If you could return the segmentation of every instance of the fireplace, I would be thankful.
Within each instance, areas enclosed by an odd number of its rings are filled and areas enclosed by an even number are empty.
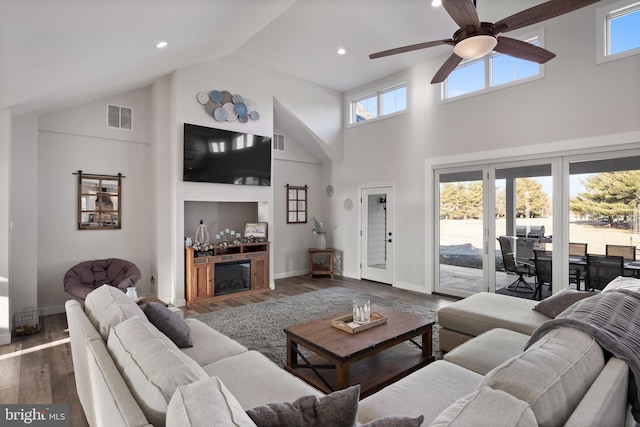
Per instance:
[[[250,290],[251,288],[251,264],[249,260],[243,260],[243,261],[216,263],[215,265],[214,282],[214,295],[217,296]]]

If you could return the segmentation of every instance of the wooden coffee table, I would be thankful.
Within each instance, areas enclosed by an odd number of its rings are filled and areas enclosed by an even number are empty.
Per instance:
[[[350,313],[338,313],[333,316],[289,327],[284,329],[287,339],[287,357],[285,369],[320,390],[326,393],[345,388],[355,384],[361,384],[361,398],[373,393],[426,365],[434,360],[432,349],[432,327],[434,323],[418,316],[408,314],[373,304],[370,310],[378,312],[387,317],[387,322],[355,334],[348,333],[331,326],[331,320]],[[422,336],[422,346],[418,345],[414,338]],[[405,341],[411,341],[413,345],[404,345]],[[301,351],[302,346],[307,352]]]

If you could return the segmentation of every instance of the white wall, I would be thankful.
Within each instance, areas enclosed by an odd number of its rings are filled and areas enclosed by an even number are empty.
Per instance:
[[[10,181],[11,127],[12,123],[10,110],[4,109],[0,111],[0,345],[9,343],[11,340],[11,329],[9,287],[9,256],[10,218],[9,214],[10,206]]]
[[[274,242],[274,275],[276,279],[304,274],[308,274],[308,254],[307,249],[315,246],[315,236],[312,232],[313,226],[313,217],[324,223],[328,229],[327,238],[327,245],[332,246],[333,238],[330,228],[330,211],[329,207],[331,200],[326,192],[326,188],[330,181],[330,167],[324,165],[303,147],[302,143],[293,136],[280,129],[277,122],[275,132],[285,136],[285,152],[274,152],[274,175],[273,179],[274,193],[274,208],[275,216],[271,235]],[[307,224],[287,224],[286,207],[286,184],[297,186],[308,186],[307,195]]]
[[[11,181],[13,190],[11,194],[10,215],[12,224],[10,260],[10,278],[12,285],[10,289],[11,309],[11,315],[29,308],[38,308],[37,291],[37,269],[33,267],[38,264],[38,253],[36,249],[38,242],[38,207],[39,203],[38,190],[38,117],[35,113],[16,117],[13,121],[12,132],[13,143],[11,153]]]
[[[546,47],[558,55],[547,64],[545,79],[453,102],[439,103],[439,85],[430,85],[429,81],[445,59],[440,59],[414,67],[406,71],[409,84],[409,113],[402,115],[346,129],[344,142],[345,152],[344,161],[335,163],[333,179],[339,201],[350,196],[355,202],[359,186],[373,182],[388,181],[394,183],[396,190],[396,217],[395,256],[396,286],[422,291],[430,291],[432,283],[425,276],[425,208],[433,209],[433,201],[425,199],[425,160],[464,154],[471,160],[474,153],[492,150],[497,154],[508,149],[527,153],[531,146],[548,143],[557,149],[568,141],[585,140],[599,136],[632,132],[640,130],[640,55],[600,65],[595,64],[595,4],[545,23]],[[357,255],[358,229],[357,213],[347,212],[337,205],[331,207],[341,240],[335,244],[345,250],[345,274],[359,276]],[[345,95],[360,93],[367,87],[361,87]],[[617,144],[621,138],[613,137],[610,143]]]
[[[175,73],[176,115],[176,131],[171,134],[171,159],[167,166],[176,183],[175,199],[180,207],[187,201],[258,202],[258,220],[268,223],[269,230],[274,230],[274,220],[284,215],[275,213],[274,196],[279,186],[275,183],[270,187],[263,187],[183,182],[178,171],[182,162],[182,142],[183,122],[268,136],[273,135],[274,107],[274,97],[293,108],[294,113],[308,120],[306,124],[315,135],[319,135],[327,150],[340,150],[342,142],[341,127],[342,98],[340,93],[322,88],[233,58],[228,57],[198,64],[180,69]],[[196,100],[197,93],[215,90],[226,90],[252,100],[261,116],[259,120],[246,122],[216,122]],[[171,242],[158,242],[164,244],[173,245],[177,253],[182,253],[184,222],[184,210],[178,208],[176,214],[177,229]],[[184,263],[177,263],[175,271],[174,302],[181,303],[184,299]],[[270,233],[272,242],[271,273],[270,284],[274,286],[274,259],[280,257],[279,241],[274,233]],[[170,260],[159,259],[158,263]]]
[[[150,291],[152,243],[153,194],[155,185],[152,175],[152,148],[150,138],[150,88],[145,88],[42,117],[39,122],[38,149],[38,205],[38,240],[35,249],[37,257],[38,305],[46,314],[64,311],[64,301],[70,297],[63,290],[63,276],[70,267],[81,261],[116,257],[133,261],[142,271],[142,280],[137,284],[138,292],[145,293]],[[122,180],[122,228],[118,230],[77,230],[77,176],[72,173],[79,171],[97,174],[122,174],[127,177]],[[133,131],[106,128],[106,107],[107,103],[132,107],[134,111]]]

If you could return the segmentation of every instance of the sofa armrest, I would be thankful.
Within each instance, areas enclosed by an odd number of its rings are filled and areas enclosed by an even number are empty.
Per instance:
[[[612,357],[605,366],[586,393],[566,423],[564,427],[596,427],[606,425],[624,426],[627,413],[627,399],[629,372],[629,366],[622,360]]]

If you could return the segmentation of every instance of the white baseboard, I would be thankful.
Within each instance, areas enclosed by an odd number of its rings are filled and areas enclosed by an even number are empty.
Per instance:
[[[412,291],[425,294],[431,294],[430,290],[425,289],[425,287],[416,285],[411,283],[401,282],[396,282],[393,286],[399,289]]]
[[[303,270],[299,270],[286,272],[274,274],[274,280],[292,277],[304,275],[308,275],[308,269],[301,269]]]
[[[11,333],[3,333],[5,334],[0,334],[0,345],[10,344],[11,342]]]
[[[48,315],[64,313],[65,311],[65,306],[63,305],[59,306],[44,307],[39,309],[42,310],[42,314],[44,315]]]

